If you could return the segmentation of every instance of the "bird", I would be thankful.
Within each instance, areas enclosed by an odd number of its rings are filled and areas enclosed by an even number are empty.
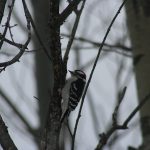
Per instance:
[[[71,74],[71,78],[68,79],[65,84],[63,88],[61,93],[62,99],[61,107],[62,109],[62,113],[60,121],[62,123],[66,117],[68,120],[69,115],[71,111],[75,110],[75,109],[77,106],[81,98],[82,94],[83,93],[86,82],[86,74],[81,70],[76,70],[72,71],[68,70],[70,73]]]

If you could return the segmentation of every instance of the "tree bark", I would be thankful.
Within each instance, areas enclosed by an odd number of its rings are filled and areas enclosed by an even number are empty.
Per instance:
[[[146,95],[150,92],[150,43],[150,0],[129,0],[126,5],[127,23],[130,35],[131,42],[133,49],[133,54],[135,57],[134,63],[135,65],[135,73],[136,77],[138,94],[139,100],[140,100]],[[141,126],[143,137],[143,141],[145,142],[150,136],[150,101],[148,101],[146,105],[144,105],[140,112],[141,118]]]
[[[61,96],[60,91],[62,87],[62,57],[61,53],[60,34],[60,26],[56,23],[58,23],[59,15],[59,0],[49,0],[49,19],[48,23],[49,31],[49,36],[48,40],[50,47],[51,54],[52,58],[53,70],[54,79],[53,77],[53,86],[52,95],[51,99],[49,103],[49,109],[46,125],[43,133],[42,144],[42,149],[49,150],[58,150],[59,148],[59,140],[60,126],[61,106]]]

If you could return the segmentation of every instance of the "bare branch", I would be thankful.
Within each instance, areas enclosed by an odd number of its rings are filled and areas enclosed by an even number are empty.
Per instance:
[[[124,88],[120,94],[119,95],[119,99],[118,103],[115,108],[114,112],[112,116],[113,124],[113,126],[117,125],[117,116],[119,108],[123,99],[126,92],[127,87],[124,87]]]
[[[6,1],[7,3],[7,0],[6,0],[1,0],[0,3],[0,25],[3,17]]]
[[[43,49],[42,49],[50,61],[52,61],[52,60],[51,56],[50,56],[48,51],[43,42],[41,38],[35,25],[31,15],[26,4],[25,0],[22,0],[24,6],[28,14],[28,16],[30,19],[31,24],[33,28],[37,38]]]
[[[89,78],[83,94],[80,107],[78,115],[76,121],[73,135],[72,150],[74,150],[75,137],[76,135],[78,125],[81,114],[82,109],[84,101],[86,94],[87,91],[93,75],[95,69],[99,58],[101,52],[107,37],[113,24],[115,21],[121,10],[127,0],[124,0],[120,7],[119,8],[117,12],[111,22],[109,26],[103,39],[102,44],[101,44],[99,49],[98,52],[98,53],[95,60],[93,67],[91,71],[90,76]]]
[[[0,40],[2,40],[7,43],[20,49],[24,46],[23,45],[19,43],[14,42],[4,37],[3,36],[0,32]],[[28,47],[24,48],[27,49],[27,48]]]
[[[9,11],[6,23],[5,22],[5,27],[4,31],[2,35],[4,36],[2,37],[5,37],[9,26],[9,21],[10,23],[11,16],[13,9],[15,1],[16,0],[12,0],[12,2],[10,6],[8,6],[9,10]],[[1,40],[0,43],[0,50],[3,44],[3,40]]]
[[[15,24],[12,26],[9,25],[9,33],[12,41],[14,42],[12,31],[11,29],[16,26],[18,25],[16,24]]]
[[[108,48],[118,48],[124,50],[128,52],[131,52],[132,50],[133,49],[124,45],[118,44],[113,45],[106,43],[104,43],[104,47],[105,46]],[[87,44],[92,44],[93,46],[100,47],[100,45],[103,43],[93,41],[83,37],[74,37],[74,40],[89,43]],[[70,38],[70,35],[62,33],[61,35],[66,37]]]
[[[64,55],[63,61],[64,73],[64,77],[66,77],[67,70],[67,66],[68,58],[71,47],[74,40],[75,36],[78,26],[81,14],[82,14],[82,11],[84,7],[85,3],[86,0],[83,0],[83,2],[80,10],[76,11],[76,17],[75,22],[73,27],[72,32],[69,39],[67,46],[66,51]]]
[[[4,122],[0,114],[0,143],[3,149],[6,150],[17,150],[17,148],[11,138],[8,132],[7,127]]]
[[[59,20],[59,25],[62,25],[63,23],[70,14],[75,10],[78,5],[82,0],[72,0],[74,1],[70,1],[69,5],[64,9],[62,13],[61,12],[58,22]]]
[[[150,97],[150,93],[146,96],[145,97],[133,111],[124,122],[123,125],[125,127],[127,127],[128,124],[135,115],[143,106],[149,99]]]
[[[31,39],[31,33],[30,29],[31,31],[30,26],[30,20],[28,12],[24,6],[24,11],[27,23],[28,35],[26,42],[24,43],[20,49],[20,52],[14,57],[10,60],[5,62],[0,63],[0,67],[2,67],[1,72],[4,70],[5,70],[6,67],[13,64],[17,62],[19,62],[19,60],[25,51],[25,50],[27,47]],[[9,24],[9,22],[8,20],[5,28],[5,29],[8,28]],[[11,11],[10,12],[12,11],[13,5],[11,5]],[[3,33],[2,37],[5,37],[5,34]],[[9,20],[10,20],[10,18],[6,19]],[[10,16],[12,14],[8,15]],[[1,41],[3,41],[2,39]]]
[[[0,87],[0,95],[5,101],[8,105],[9,107],[10,105],[10,107],[19,119],[23,122],[26,127],[28,131],[34,135],[35,135],[35,131],[30,125],[27,121],[22,115],[11,101],[9,97],[8,99],[8,97],[2,89]]]
[[[122,125],[120,125],[113,123],[112,129],[111,127],[110,130],[106,133],[104,133],[100,134],[100,139],[98,144],[96,148],[96,150],[102,150],[102,149],[106,144],[111,135],[118,130],[123,130],[128,129],[128,125],[131,120],[135,115],[143,106],[150,98],[150,94],[148,94],[139,104],[127,118]]]

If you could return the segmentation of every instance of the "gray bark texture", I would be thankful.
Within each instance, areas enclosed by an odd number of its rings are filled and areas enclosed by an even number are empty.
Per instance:
[[[62,71],[62,57],[61,53],[60,34],[60,27],[58,23],[59,15],[59,0],[49,0],[49,5],[48,3],[49,8],[48,26],[48,35],[49,33],[48,40],[49,50],[50,50],[52,58],[53,70],[53,75],[54,75],[52,79],[53,80],[53,84],[51,98],[48,104],[47,105],[49,106],[47,115],[45,129],[44,127],[43,134],[41,144],[41,149],[48,150],[58,150],[59,148],[59,138],[61,123],[60,125],[61,107],[61,95],[59,90],[62,88],[62,76],[63,78]]]
[[[150,0],[129,0],[126,5],[127,23],[130,35],[131,42],[133,49],[134,60],[136,79],[139,100],[139,101],[143,99],[149,92],[150,94]],[[141,118],[141,126],[143,137],[144,144],[145,142],[149,140],[150,134],[150,101],[148,101],[146,105],[144,105],[140,112]]]

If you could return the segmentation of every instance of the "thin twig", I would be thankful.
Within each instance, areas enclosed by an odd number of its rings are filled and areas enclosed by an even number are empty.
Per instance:
[[[15,1],[16,0],[12,0],[12,1],[11,5],[8,6],[10,10],[9,11],[6,23],[5,22],[5,27],[4,31],[2,35],[4,36],[2,37],[5,37],[9,26],[9,21],[10,23],[11,16],[13,9]],[[1,40],[0,43],[0,50],[3,44],[3,40]]]
[[[146,96],[145,97],[133,111],[124,122],[123,125],[125,127],[127,127],[128,124],[135,115],[143,106],[149,99],[150,97],[150,93]]]
[[[93,57],[92,59],[88,61],[85,65],[82,66],[78,69],[85,70],[88,68],[90,68],[90,67],[93,63],[95,59]],[[118,51],[118,52],[114,50],[108,50],[103,48],[102,51],[107,52],[112,52],[122,55],[126,57],[132,58],[132,55],[127,55],[129,54],[122,53]],[[104,60],[105,57],[103,56],[107,56],[105,55],[102,56],[104,57],[100,57],[102,58],[98,60],[101,60],[101,63],[103,58]],[[126,83],[126,82],[125,81],[125,83]],[[123,85],[124,85],[124,84],[123,83]]]
[[[14,42],[4,37],[3,36],[0,32],[0,40],[2,40],[7,43],[20,49],[21,49],[23,45],[19,43]],[[27,50],[27,47],[26,48]]]
[[[72,29],[72,30],[67,46],[66,51],[64,55],[63,61],[64,73],[64,79],[66,77],[67,69],[67,65],[69,53],[74,40],[75,36],[78,26],[80,18],[81,15],[84,7],[85,3],[86,0],[83,0],[83,2],[81,8],[81,9],[76,12],[76,17],[74,25]]]
[[[35,131],[30,125],[28,122],[18,110],[14,104],[12,103],[10,99],[7,95],[3,90],[4,89],[0,88],[0,95],[4,100],[7,104],[7,105],[11,106],[10,107],[16,115],[17,117],[18,115],[18,117],[24,124],[29,132],[30,133],[31,133],[36,136]]]
[[[44,52],[50,61],[52,61],[51,57],[49,53],[42,40],[35,25],[30,12],[26,4],[25,0],[22,0],[23,3],[25,8],[26,8],[26,9],[28,13],[29,19],[30,17],[31,24],[35,33],[36,36],[39,42],[42,47]]]
[[[96,150],[102,150],[102,149],[106,144],[111,135],[118,130],[123,130],[128,129],[128,125],[131,120],[135,115],[143,106],[150,98],[150,92],[149,94],[145,96],[145,97],[139,104],[131,113],[125,120],[122,125],[120,125],[114,124],[107,133],[104,133],[100,134],[100,139],[98,144],[96,148]]]
[[[101,47],[99,46],[103,43],[97,42],[96,42],[92,40],[82,37],[74,37],[74,40],[82,42],[87,42],[85,43],[91,44],[97,47]],[[104,47],[105,46],[109,48],[118,48],[124,50],[128,52],[131,52],[132,50],[133,49],[124,45],[118,44],[113,45],[106,43],[104,43]],[[70,38],[70,35],[64,33],[60,34],[65,37]]]
[[[68,129],[69,133],[71,137],[72,140],[73,138],[73,137],[69,124],[68,120],[67,119],[66,125]]]
[[[101,52],[104,45],[106,39],[108,35],[113,24],[120,12],[122,8],[127,0],[124,0],[120,7],[119,8],[117,12],[111,22],[109,26],[103,39],[102,44],[101,44],[97,55],[92,69],[90,75],[90,77],[89,78],[83,94],[80,107],[78,115],[76,121],[73,135],[72,150],[74,150],[75,138],[76,134],[79,121],[80,118],[83,105],[87,90],[91,81],[93,74],[99,58]]]
[[[117,125],[117,116],[119,108],[123,99],[126,92],[127,87],[124,87],[124,88],[120,94],[119,96],[119,100],[118,103],[115,108],[114,112],[112,116],[113,124],[113,126]]]
[[[13,64],[17,62],[19,62],[19,60],[24,53],[26,51],[24,50],[28,48],[27,47],[31,39],[31,33],[30,20],[28,12],[25,6],[24,9],[25,17],[27,22],[28,36],[26,41],[22,46],[21,48],[20,46],[20,52],[14,57],[10,60],[5,62],[0,63],[0,67],[2,67],[0,71],[1,73],[4,69],[5,70],[6,67]],[[4,35],[1,36],[6,37]],[[9,25],[8,23],[7,27]],[[1,41],[3,41],[2,39]],[[11,7],[12,9],[12,6]]]
[[[9,33],[12,41],[14,42],[13,35],[11,29],[12,28],[9,24]]]

